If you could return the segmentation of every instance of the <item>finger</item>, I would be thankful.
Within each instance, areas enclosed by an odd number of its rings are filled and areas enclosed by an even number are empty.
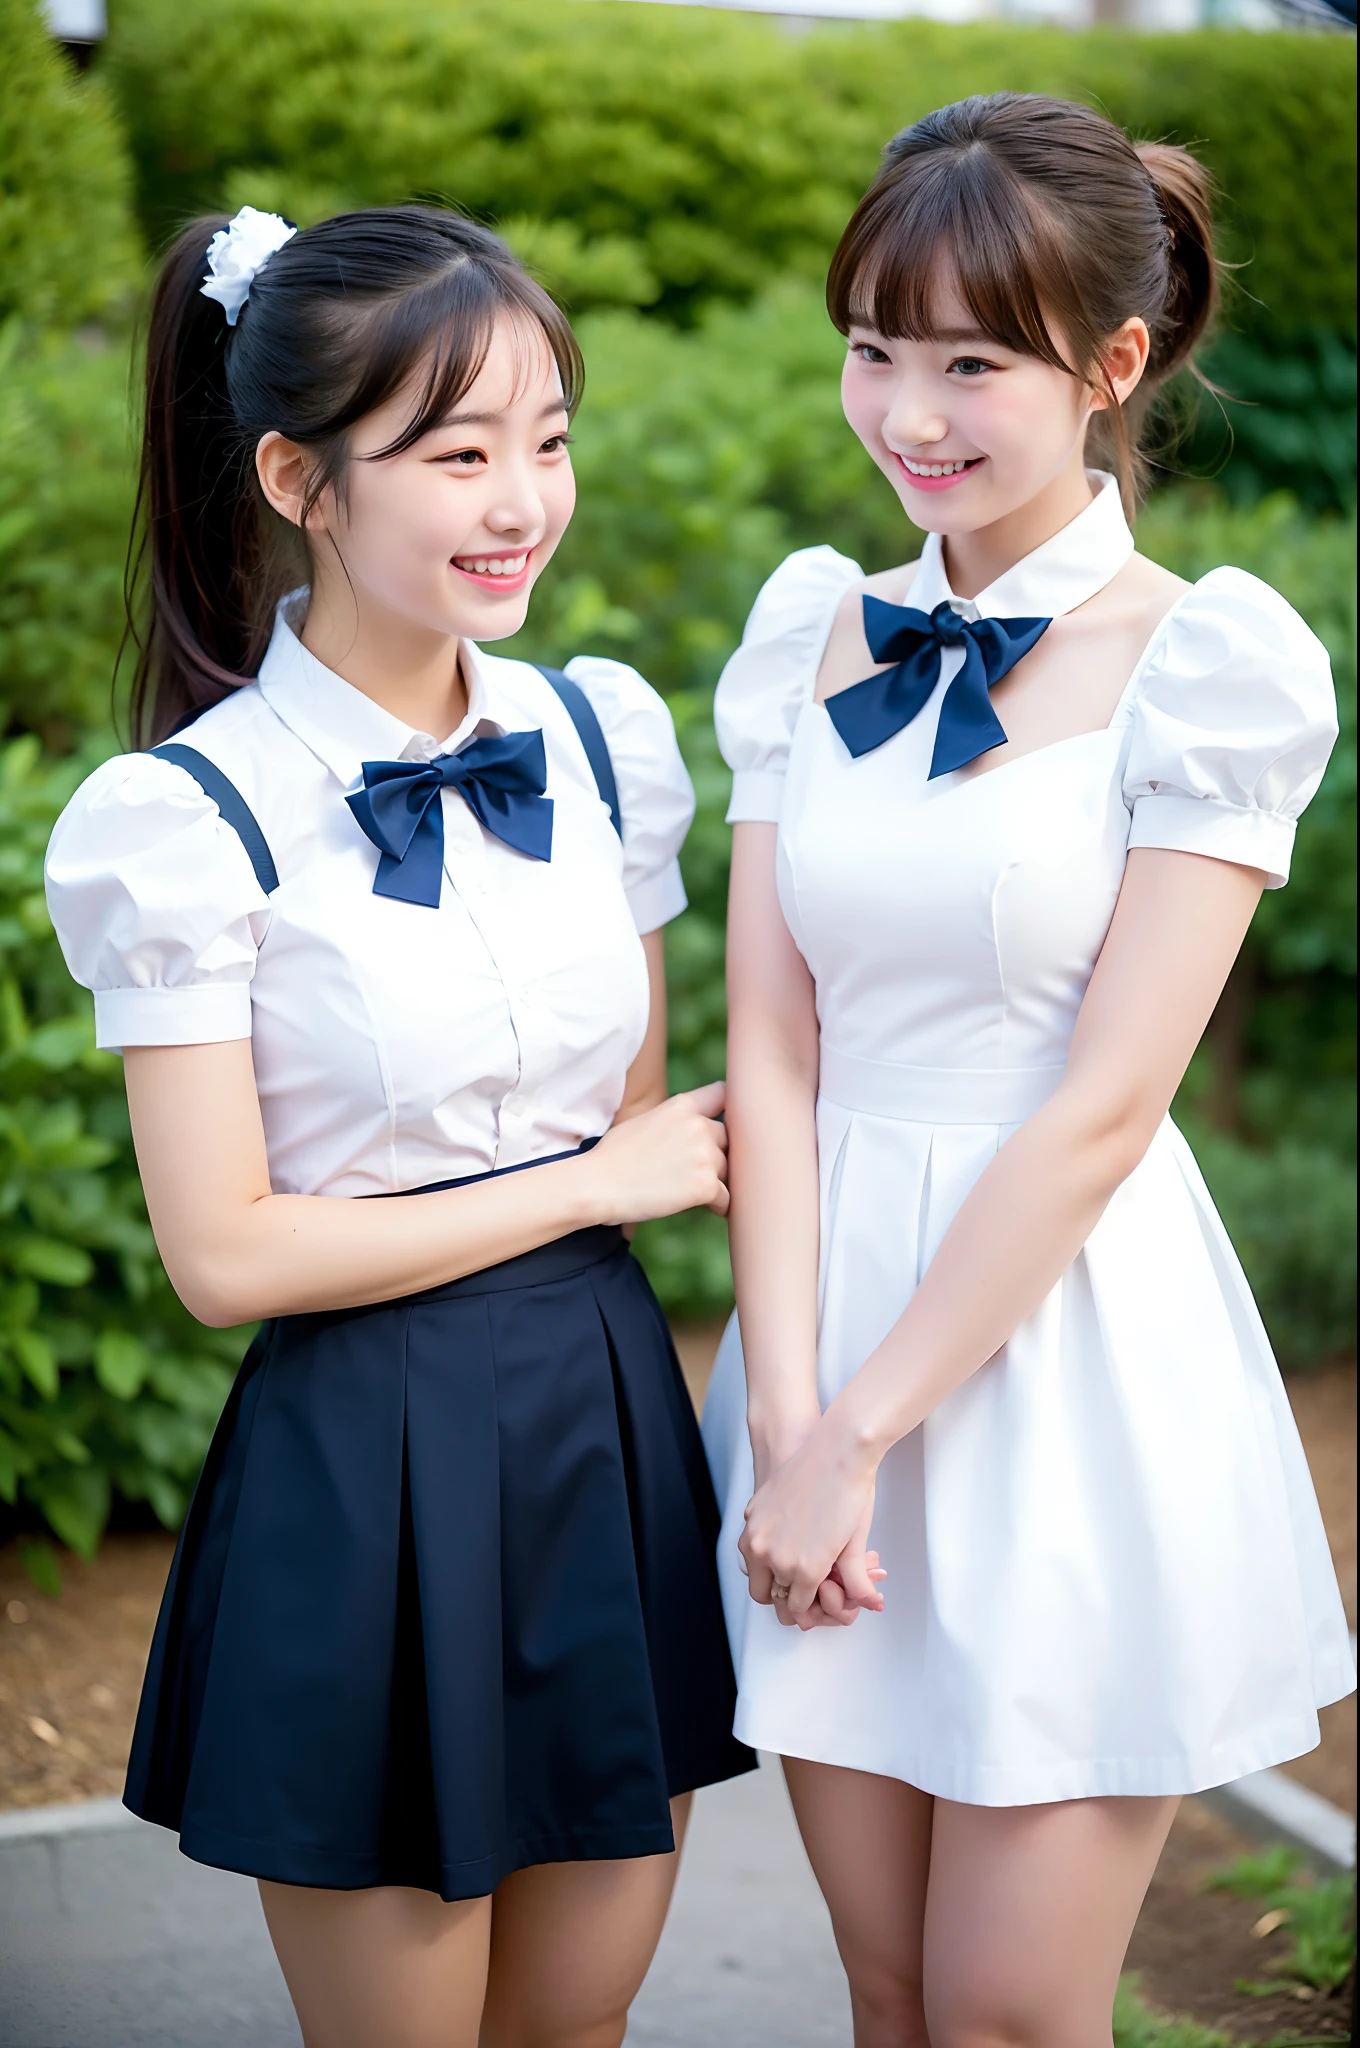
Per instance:
[[[817,1597],[820,1581],[796,1576],[790,1586],[786,1604],[790,1614],[795,1620],[809,1612]]]
[[[843,1589],[832,1576],[823,1581],[818,1591],[816,1605],[828,1619],[840,1623],[846,1614],[852,1610]]]
[[[701,1115],[710,1118],[716,1118],[723,1114],[725,1108],[726,1092],[725,1082],[715,1082],[690,1091],[678,1099],[685,1100]]]
[[[706,1206],[712,1213],[722,1217],[728,1216],[730,1207],[730,1195],[724,1184],[718,1192]]]
[[[854,1554],[843,1554],[837,1561],[837,1575],[845,1592],[854,1603],[872,1611],[883,1611],[884,1598],[870,1572],[865,1552]]]

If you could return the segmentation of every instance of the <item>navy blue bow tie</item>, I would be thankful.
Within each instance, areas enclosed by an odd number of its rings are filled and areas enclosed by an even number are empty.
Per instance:
[[[381,850],[373,893],[438,908],[442,886],[444,831],[441,791],[457,788],[486,830],[530,857],[546,861],[551,857],[553,801],[546,797],[546,761],[542,731],[479,738],[458,752],[436,756],[432,761],[380,761],[362,763],[364,787],[345,798],[364,832]]]
[[[942,702],[929,776],[930,780],[958,768],[1006,741],[1006,734],[990,703],[989,692],[1036,643],[1052,620],[1047,618],[965,621],[944,601],[928,615],[917,609],[893,605],[868,595],[863,598],[864,633],[875,660],[896,665],[827,698],[825,709],[853,757],[872,751],[912,721],[927,703],[939,679],[942,647],[962,645],[965,657]]]

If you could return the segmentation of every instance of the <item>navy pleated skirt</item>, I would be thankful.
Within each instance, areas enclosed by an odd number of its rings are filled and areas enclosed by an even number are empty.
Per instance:
[[[713,1555],[719,1521],[697,1428],[660,1307],[618,1229],[593,1227],[469,1277],[392,1303],[275,1320],[261,1328],[230,1395],[180,1539],[151,1651],[124,1797],[132,1812],[178,1831],[183,1852],[200,1862],[282,1882],[335,1889],[412,1885],[454,1900],[489,1894],[510,1871],[544,1862],[646,1856],[673,1848],[668,1797],[751,1769],[755,1757],[731,1736],[735,1694]]]

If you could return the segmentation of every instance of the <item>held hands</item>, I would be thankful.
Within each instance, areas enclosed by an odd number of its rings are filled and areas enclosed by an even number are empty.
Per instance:
[[[720,1215],[727,1214],[727,1132],[718,1119],[725,1105],[725,1084],[717,1083],[671,1097],[657,1106],[614,1125],[581,1163],[582,1171],[592,1175],[602,1222],[628,1224],[666,1216],[704,1205]]]
[[[799,1448],[760,1485],[746,1510],[746,1527],[738,1543],[754,1600],[774,1607],[781,1623],[806,1630],[820,1625],[850,1626],[861,1608],[881,1612],[885,1601],[879,1587],[886,1575],[876,1552],[865,1549],[874,1507],[876,1465],[844,1444],[825,1418]]]

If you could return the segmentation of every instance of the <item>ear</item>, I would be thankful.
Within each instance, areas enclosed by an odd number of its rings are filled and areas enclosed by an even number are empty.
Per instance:
[[[257,474],[263,492],[271,507],[290,523],[300,528],[304,525],[304,506],[311,473],[311,459],[300,445],[287,439],[276,431],[269,431],[257,444],[255,459]],[[322,526],[319,508],[314,507],[306,524],[314,529]]]
[[[1146,321],[1134,315],[1110,336],[1102,348],[1101,363],[1113,394],[1122,406],[1144,375],[1150,349],[1150,336]],[[1107,410],[1110,395],[1106,389],[1097,388],[1093,394],[1091,411]]]

